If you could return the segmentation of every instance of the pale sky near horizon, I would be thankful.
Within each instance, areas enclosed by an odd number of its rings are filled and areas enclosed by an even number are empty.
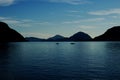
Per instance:
[[[112,27],[115,26],[119,26],[120,24],[120,0],[0,0],[0,21],[6,22],[12,28],[16,30],[21,33],[24,37],[33,37],[46,38],[59,34],[63,36],[68,37],[80,31],[87,33],[91,36],[94,37],[104,33],[107,29]]]

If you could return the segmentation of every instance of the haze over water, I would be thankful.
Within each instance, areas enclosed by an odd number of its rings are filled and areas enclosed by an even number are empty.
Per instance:
[[[26,43],[28,42],[25,42],[21,43],[11,43],[5,44],[1,43],[0,46],[0,80],[119,80],[120,78],[120,60],[119,62],[120,56],[120,43],[118,42],[75,42],[75,44],[70,44],[70,42],[61,42],[58,44],[57,44],[54,42],[34,42]]]

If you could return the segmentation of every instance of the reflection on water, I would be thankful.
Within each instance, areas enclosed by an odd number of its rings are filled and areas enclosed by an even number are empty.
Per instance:
[[[77,42],[73,45],[72,45],[68,42],[62,42],[57,45],[53,42],[37,42],[35,43],[4,43],[6,44],[1,43],[0,46],[0,80],[120,80],[120,60],[119,62],[120,56],[120,43],[118,42]]]
[[[15,54],[17,54],[17,48],[20,47],[16,45],[18,44],[10,43],[0,43],[0,80],[14,80],[14,74],[12,72],[11,66],[15,65],[13,64],[12,63],[13,58],[14,59],[15,56],[16,58]]]

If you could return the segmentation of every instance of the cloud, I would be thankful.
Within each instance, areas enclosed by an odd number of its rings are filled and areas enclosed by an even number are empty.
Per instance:
[[[45,21],[37,21],[29,19],[24,19],[22,20],[14,18],[6,17],[0,17],[0,21],[3,22],[4,22],[12,26],[21,27],[26,27],[39,26],[44,26],[53,25],[53,23]]]
[[[3,22],[7,23],[8,25],[15,26],[23,27],[27,27],[32,26],[28,23],[31,23],[31,20],[26,19],[22,20],[20,20],[8,17],[0,17],[0,21]]]
[[[64,3],[74,5],[86,4],[91,3],[90,1],[86,0],[39,0],[42,1],[46,1],[44,2],[48,1],[46,2],[57,3]],[[0,6],[9,6],[14,4],[19,1],[30,1],[28,0],[0,0]]]
[[[7,18],[3,17],[0,17],[0,20],[8,19]]]
[[[53,36],[53,35],[45,33],[45,34],[38,32],[24,32],[26,33],[22,33],[25,37],[29,37],[32,36],[40,38],[44,38],[47,39],[49,37]]]
[[[93,22],[102,21],[106,19],[104,18],[92,18],[90,19],[86,19],[73,21],[67,21],[62,23],[67,24],[72,24],[70,23],[75,24],[76,24],[84,22]]]
[[[29,28],[37,26],[37,27],[41,26],[52,25],[52,23],[50,22],[34,21],[36,20],[24,19],[20,20],[15,18],[7,17],[0,17],[0,21],[3,22],[7,23],[11,28],[19,27],[23,27],[29,29]],[[22,32],[20,33],[27,37],[32,36],[42,38],[47,38],[51,36],[53,36],[53,35],[45,33],[44,35],[44,33],[34,32]]]
[[[15,3],[16,0],[0,0],[0,6],[9,6]]]
[[[91,22],[98,21],[102,21],[106,19],[104,18],[93,18],[89,19],[81,20],[83,22]]]
[[[80,28],[83,29],[90,29],[97,28],[95,26],[91,26],[85,25],[80,25]]]
[[[120,8],[116,8],[116,9],[102,10],[89,12],[88,14],[95,15],[107,15],[116,14],[120,14]]]
[[[75,5],[86,4],[90,3],[90,1],[84,0],[48,0],[49,2],[58,3],[65,3]]]
[[[78,17],[76,18],[84,17],[80,15],[69,14],[69,15],[66,16],[73,17]]]
[[[5,22],[9,24],[15,24],[20,23],[20,21],[7,17],[0,17],[0,21]]]
[[[75,10],[70,10],[67,12],[74,13],[79,13],[81,11]]]

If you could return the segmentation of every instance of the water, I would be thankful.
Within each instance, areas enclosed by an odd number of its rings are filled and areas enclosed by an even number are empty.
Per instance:
[[[120,42],[77,42],[74,44],[70,44],[70,42],[61,42],[58,44],[57,44],[54,42],[28,42],[24,42],[22,43],[1,43],[0,46],[0,80],[120,80]]]

